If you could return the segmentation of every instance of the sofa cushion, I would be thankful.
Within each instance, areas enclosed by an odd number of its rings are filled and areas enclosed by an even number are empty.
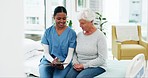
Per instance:
[[[140,45],[136,44],[122,44],[121,47],[121,55],[123,56],[127,56],[125,57],[131,56],[129,57],[133,56],[133,57],[140,53],[145,53],[143,54],[147,55],[146,52],[146,48]]]
[[[122,42],[123,41],[133,40],[134,41],[139,41],[138,32],[137,26],[116,26],[116,30],[117,40]]]

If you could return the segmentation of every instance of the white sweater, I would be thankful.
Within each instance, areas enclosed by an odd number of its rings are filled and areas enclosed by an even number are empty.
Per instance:
[[[96,30],[93,34],[89,35],[84,35],[83,32],[78,33],[77,38],[77,43],[76,52],[74,54],[73,60],[73,64],[77,63],[78,64],[83,64],[84,68],[93,67],[97,67],[99,66],[106,69],[107,52],[107,44],[105,35],[99,30]]]

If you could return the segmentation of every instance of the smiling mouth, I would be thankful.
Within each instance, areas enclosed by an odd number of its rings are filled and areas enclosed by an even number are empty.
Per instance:
[[[64,26],[64,24],[62,23],[58,24],[61,26]]]

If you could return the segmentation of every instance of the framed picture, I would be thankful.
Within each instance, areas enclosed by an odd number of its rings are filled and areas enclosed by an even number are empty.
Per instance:
[[[88,0],[76,0],[76,11],[80,11],[82,9],[86,8],[86,1]]]

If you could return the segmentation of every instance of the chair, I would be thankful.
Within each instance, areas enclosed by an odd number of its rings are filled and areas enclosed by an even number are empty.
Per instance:
[[[134,26],[120,26],[112,25],[112,48],[113,60],[114,58],[114,57],[118,59],[116,60],[130,60],[135,56],[138,54],[143,53],[145,55],[145,59],[148,59],[148,42],[147,42],[143,40],[142,39],[141,31],[141,27],[140,25]],[[135,36],[136,34],[137,36],[137,37]],[[120,37],[122,38],[119,38]],[[126,38],[123,38],[124,37]]]

